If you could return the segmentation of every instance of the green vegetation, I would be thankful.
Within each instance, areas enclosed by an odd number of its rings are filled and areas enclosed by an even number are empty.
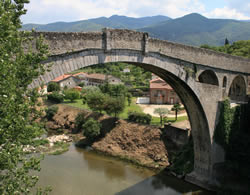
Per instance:
[[[48,85],[47,90],[48,92],[59,91],[60,91],[60,87],[58,83],[54,82],[50,82]]]
[[[45,110],[46,112],[46,116],[45,116],[48,120],[52,120],[52,119],[57,112],[58,110],[58,106],[54,105],[50,107]]]
[[[233,108],[230,108],[229,100],[227,98],[222,104],[220,116],[220,121],[217,126],[215,130],[214,136],[214,140],[224,148],[226,153],[226,158],[225,167],[233,171],[238,174],[243,178],[249,179],[250,169],[249,164],[250,166],[250,128],[249,124],[250,108],[250,101],[246,104],[241,105]]]
[[[191,138],[188,143],[184,146],[183,147],[180,151],[175,154],[172,155],[171,160],[171,165],[169,169],[179,175],[184,175],[191,172],[193,170],[194,166],[194,155],[193,142]]]
[[[148,91],[149,87],[149,81],[151,78],[151,72],[146,71],[142,68],[138,67],[137,66],[124,63],[109,63],[105,64],[99,64],[94,66],[88,67],[78,70],[72,73],[84,72],[91,73],[97,73],[113,75],[114,76],[120,78],[123,83],[127,85],[131,86],[131,89],[139,89],[143,91]],[[108,83],[103,86],[104,89],[101,88],[104,93],[106,93],[106,92],[107,84],[109,88],[116,85],[109,85]],[[122,71],[126,68],[130,70],[130,72],[124,72]]]
[[[134,122],[144,124],[150,124],[152,117],[151,115],[143,113],[139,112],[141,113],[135,112],[129,112],[128,115],[128,120]]]
[[[113,98],[115,97],[113,97],[107,98],[105,104],[106,104],[104,110],[105,108],[105,112],[110,115],[114,114],[115,119],[118,115],[119,114],[124,111],[125,106],[125,102],[124,97],[120,96],[120,97]]]
[[[63,95],[56,91],[53,92],[47,96],[48,100],[54,103],[62,103],[64,99]]]
[[[35,147],[42,145],[50,144],[48,143],[50,142],[46,139],[37,139],[33,141],[32,145]]]
[[[220,52],[226,53],[232,55],[245,57],[250,58],[250,40],[240,40],[242,41],[237,41],[231,44],[226,44],[223,46],[216,46],[202,45],[199,47],[209,49]]]
[[[64,97],[64,99],[67,99],[71,101],[72,102],[73,102],[78,99],[80,98],[80,92],[74,89],[68,89],[63,91]]]
[[[69,148],[70,144],[62,141],[60,142],[55,142],[53,147],[52,149],[53,151],[48,154],[52,155],[59,155],[69,150]]]
[[[169,112],[170,111],[166,108],[155,108],[154,113],[159,115],[160,117],[160,121],[161,127],[163,124],[163,119],[167,117],[167,115]]]
[[[178,104],[174,104],[172,108],[173,111],[175,111],[175,119],[176,121],[178,117],[178,113],[181,109],[181,107],[180,103],[176,103]]]
[[[75,119],[75,127],[78,133],[79,132],[82,130],[82,125],[86,122],[86,118],[84,113],[83,112],[79,112],[81,113],[78,113]]]
[[[92,118],[88,119],[83,125],[82,124],[83,134],[87,139],[92,140],[96,139],[100,134],[101,124],[97,121]]]
[[[40,112],[36,110],[37,100],[38,95],[36,91],[29,90],[29,86],[33,80],[39,76],[45,71],[45,66],[39,62],[46,60],[48,52],[47,47],[43,43],[42,38],[32,39],[29,32],[20,32],[21,24],[20,17],[27,12],[23,6],[29,1],[25,0],[21,0],[15,1],[5,0],[0,2],[0,78],[0,145],[1,149],[0,156],[0,194],[28,194],[38,181],[38,177],[33,174],[40,169],[40,163],[41,157],[31,155],[27,155],[23,149],[27,145],[32,145],[34,139],[44,130],[36,121],[40,116]],[[36,192],[42,194],[40,190]]]
[[[175,120],[175,117],[169,117],[168,116],[167,121],[163,121],[166,122],[171,122],[171,123],[184,121],[187,120],[188,120],[188,116],[180,116],[176,119],[178,120]],[[153,125],[160,125],[161,124],[160,121],[160,117],[154,117],[153,115],[151,123]]]

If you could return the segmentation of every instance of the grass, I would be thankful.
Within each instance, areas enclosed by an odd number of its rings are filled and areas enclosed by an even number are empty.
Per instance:
[[[188,116],[181,116],[177,117],[177,120],[175,120],[175,117],[169,117],[167,120],[167,122],[176,123],[174,122],[179,122],[183,121],[188,120]],[[160,125],[160,117],[154,117],[153,115],[151,123],[153,125]]]
[[[123,112],[119,115],[119,118],[123,119],[127,119],[128,117],[128,112],[131,111],[140,112],[138,113],[142,112],[142,111],[141,107],[136,104],[136,99],[137,98],[133,97],[131,103],[130,107],[129,105],[128,107],[128,103],[126,100],[125,104],[125,108]]]
[[[54,151],[53,151],[48,154],[53,155],[58,155],[63,153],[69,150],[70,143],[69,145],[69,143],[61,142],[55,142],[53,148]]]
[[[125,107],[124,111],[120,114],[119,113],[119,118],[123,119],[127,119],[128,117],[128,113],[129,111],[133,111],[137,112],[142,113],[142,108],[138,105],[136,103],[136,97],[134,97],[133,96],[130,107],[129,105],[128,107],[128,103],[129,102],[125,101]],[[69,101],[64,101],[64,105],[65,104],[75,107],[83,109],[91,110],[87,105],[87,104],[82,105],[82,99],[75,100],[73,103]],[[173,123],[188,120],[188,117],[186,116],[180,116],[176,119],[178,120],[175,120],[175,117],[169,117],[167,121]],[[160,125],[160,117],[154,117],[153,115],[151,123],[153,125]]]

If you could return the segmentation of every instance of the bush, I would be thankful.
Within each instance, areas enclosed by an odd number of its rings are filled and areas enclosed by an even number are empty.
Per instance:
[[[100,134],[100,132],[101,124],[97,121],[92,118],[88,119],[82,126],[83,130],[83,135],[88,139],[93,140],[97,138]]]
[[[78,132],[82,129],[82,125],[86,122],[86,119],[84,113],[78,113],[75,119],[75,128]]]
[[[145,124],[150,124],[151,120],[152,120],[152,116],[148,114],[135,112],[129,112],[128,115],[128,120],[134,122]]]
[[[49,107],[46,111],[46,117],[48,120],[52,120],[52,119],[57,112],[58,110],[58,106],[53,106]]]
[[[53,93],[48,95],[48,100],[49,100],[55,103],[62,103],[64,98],[62,94],[60,94],[57,92],[51,92]]]
[[[60,91],[60,87],[58,83],[52,82],[51,81],[48,85],[47,90],[48,92],[59,91]]]
[[[63,98],[68,99],[72,102],[77,99],[80,99],[80,92],[74,89],[67,89],[69,90],[65,90],[64,93],[65,97]]]

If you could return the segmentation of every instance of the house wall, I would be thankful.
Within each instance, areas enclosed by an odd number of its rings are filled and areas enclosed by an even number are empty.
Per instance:
[[[79,83],[79,79],[77,79],[73,77],[69,77],[69,78],[63,80],[59,82],[58,82],[61,88],[64,88],[66,85],[68,88],[72,88],[78,85]]]
[[[171,99],[173,100],[172,104],[180,103],[180,100],[176,93],[172,90],[168,90],[163,88],[164,89],[150,89],[150,103],[155,104],[171,104]],[[158,96],[158,91],[160,91],[162,96]]]

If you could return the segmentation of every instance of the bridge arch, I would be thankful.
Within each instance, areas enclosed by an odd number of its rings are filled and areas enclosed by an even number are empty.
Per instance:
[[[218,77],[216,75],[214,71],[210,70],[206,70],[204,71],[200,74],[198,78],[199,82],[208,84],[220,86],[219,85]]]
[[[41,32],[32,33],[34,37],[39,37],[41,33],[49,47],[52,56],[45,63],[53,62],[52,70],[34,81],[29,87],[35,87],[48,82],[61,75],[84,67],[102,63],[113,62],[125,62],[140,66],[156,74],[169,83],[178,94],[185,106],[191,123],[194,144],[195,160],[194,158],[195,165],[193,174],[190,174],[188,180],[200,185],[207,186],[208,182],[213,182],[213,165],[217,162],[224,162],[223,150],[213,142],[213,135],[219,117],[219,102],[223,99],[224,95],[229,93],[229,87],[232,79],[231,78],[238,74],[247,76],[250,75],[250,60],[225,54],[219,53],[213,51],[150,38],[147,33],[139,32],[123,29],[103,29],[103,32],[75,33]],[[228,77],[227,87],[223,88],[222,74]],[[200,74],[199,82],[195,80],[196,74],[201,71],[205,71]],[[220,86],[217,79],[220,78]]]
[[[246,82],[243,76],[239,75],[235,76],[231,84],[229,89],[229,93],[228,95],[231,100],[239,101],[243,101],[246,99],[244,98],[246,95],[247,87]]]
[[[51,71],[34,81],[33,85],[38,85],[45,81],[46,83],[58,76],[85,67],[102,63],[115,62],[124,62],[138,66],[139,66],[157,75],[171,85],[178,95],[186,108],[191,125],[194,144],[194,149],[195,157],[194,170],[196,174],[205,176],[210,179],[212,168],[212,139],[213,133],[211,130],[213,124],[209,123],[208,113],[205,112],[203,103],[200,101],[204,99],[201,97],[203,92],[201,90],[197,90],[203,83],[196,82],[194,77],[186,75],[189,74],[185,71],[185,67],[192,68],[192,64],[187,63],[180,65],[179,61],[174,59],[165,57],[156,53],[145,55],[141,52],[132,50],[114,50],[107,53],[106,51],[91,49],[77,53],[51,57],[46,63],[54,63],[51,69]]]

